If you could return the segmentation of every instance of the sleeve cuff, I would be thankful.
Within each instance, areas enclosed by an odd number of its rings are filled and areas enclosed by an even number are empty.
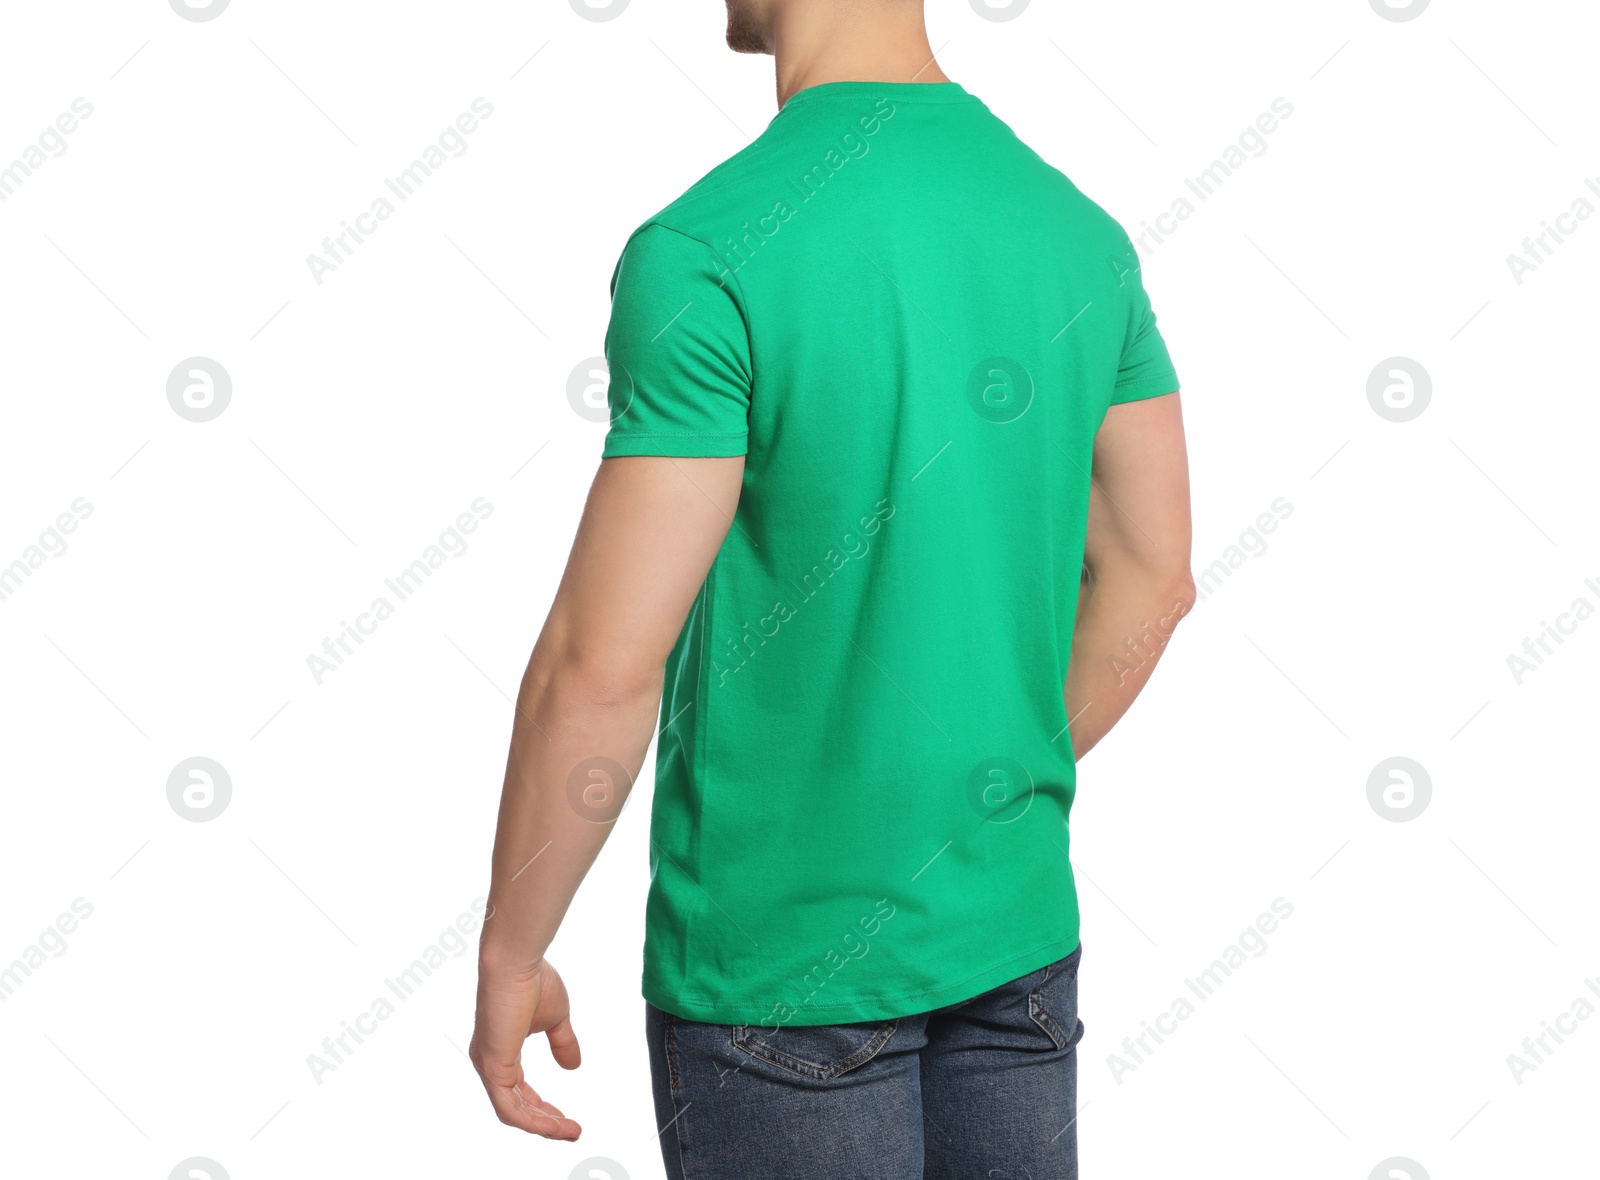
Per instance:
[[[601,458],[636,456],[683,457],[736,457],[748,454],[747,437],[746,433],[685,435],[667,434],[618,434],[614,432],[607,437]]]
[[[1176,373],[1169,369],[1165,373],[1138,379],[1115,387],[1110,400],[1112,405],[1152,398],[1178,392],[1180,387]]]

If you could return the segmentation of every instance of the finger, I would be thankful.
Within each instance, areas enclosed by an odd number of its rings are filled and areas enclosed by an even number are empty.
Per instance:
[[[581,1063],[581,1050],[570,1020],[564,1018],[547,1031],[552,1056],[562,1068],[570,1070],[578,1068]]]
[[[576,1140],[581,1133],[581,1125],[566,1116],[556,1107],[543,1101],[525,1082],[514,1088],[497,1088],[491,1092],[491,1099],[502,1121],[527,1132],[551,1139],[571,1141]]]

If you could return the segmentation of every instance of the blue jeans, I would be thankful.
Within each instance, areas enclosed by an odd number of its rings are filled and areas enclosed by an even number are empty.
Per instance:
[[[655,1103],[667,1175],[678,1180],[1076,1180],[1076,1045],[1084,1031],[1077,1013],[1077,976],[1081,947],[1065,958],[969,1000],[892,1020],[817,1026],[718,1025],[685,1020],[647,1004],[647,1027]]]

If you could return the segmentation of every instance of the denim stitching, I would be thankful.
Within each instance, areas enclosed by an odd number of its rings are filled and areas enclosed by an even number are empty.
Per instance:
[[[864,1063],[878,1053],[898,1028],[898,1020],[890,1022],[868,1042],[850,1056],[825,1066],[806,1061],[762,1042],[749,1035],[749,1025],[737,1026],[734,1031],[733,1044],[750,1056],[795,1074],[817,1080],[831,1080]]]
[[[1029,993],[1029,1016],[1049,1037],[1058,1050],[1064,1048],[1066,1041],[1061,1029],[1049,1012],[1043,1006],[1036,991]]]
[[[669,1094],[674,1112],[673,1127],[675,1140],[678,1148],[680,1174],[687,1180],[688,1176],[681,1133],[683,1109],[679,1108],[678,1099],[679,1079],[676,1039],[677,1018],[670,1013],[664,1013],[664,1045],[669,1084]]]
[[[1028,993],[1029,1017],[1049,1036],[1058,1050],[1066,1048],[1069,1040],[1058,1023],[1045,1007],[1040,997],[1040,993],[1049,980],[1054,967],[1060,964],[1048,964],[1044,969],[1044,976],[1037,987]]]

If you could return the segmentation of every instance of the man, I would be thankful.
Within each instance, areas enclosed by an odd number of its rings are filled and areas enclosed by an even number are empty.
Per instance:
[[[580,1128],[536,1093],[520,1064],[524,1038],[542,1032],[563,1068],[580,1060],[563,983],[543,955],[657,734],[643,989],[663,1153],[672,1178],[1075,1177],[1078,918],[1066,824],[1080,758],[1128,708],[1192,600],[1187,472],[1176,379],[1144,291],[1137,256],[1122,230],[932,61],[919,0],[729,0],[729,45],[775,56],[779,111],[763,134],[632,234],[615,271],[608,348],[612,425],[563,580],[521,686],[494,854],[472,1056],[502,1121],[548,1138],[576,1139]]]

